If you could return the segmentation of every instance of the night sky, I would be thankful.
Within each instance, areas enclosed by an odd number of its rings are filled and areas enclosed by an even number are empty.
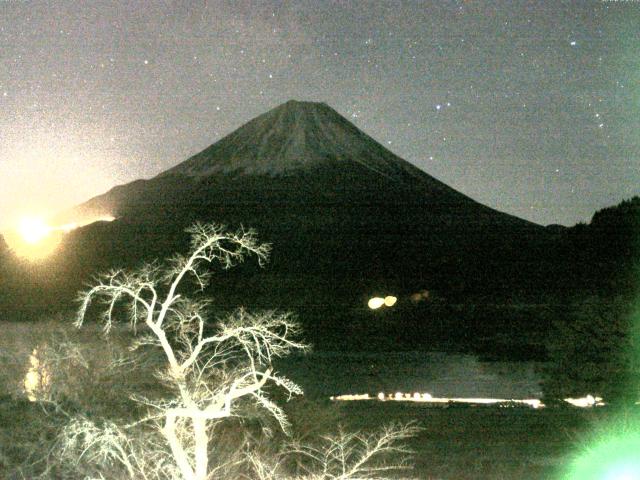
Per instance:
[[[559,223],[567,225],[589,220],[594,211],[640,193],[640,2],[632,1],[438,1],[422,2],[376,1],[224,2],[125,2],[0,0],[0,226],[7,226],[21,213],[49,214],[103,192],[115,185],[155,175],[210,145],[245,122],[289,99],[324,101],[392,151],[456,189],[489,206],[542,224]]]

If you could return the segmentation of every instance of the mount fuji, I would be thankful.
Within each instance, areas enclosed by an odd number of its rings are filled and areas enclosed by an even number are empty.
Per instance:
[[[393,294],[405,299],[417,291],[429,291],[450,302],[462,302],[469,298],[508,298],[526,290],[546,275],[546,265],[540,261],[550,236],[546,228],[484,206],[436,179],[391,152],[324,103],[289,101],[255,118],[196,155],[150,179],[136,181],[116,187],[58,216],[57,220],[63,224],[81,218],[115,217],[115,222],[99,222],[80,228],[68,235],[60,251],[47,264],[38,299],[50,306],[49,290],[55,291],[55,303],[66,301],[94,272],[120,265],[134,266],[145,260],[166,257],[188,246],[183,229],[197,220],[223,223],[234,229],[242,225],[257,229],[261,240],[273,243],[273,253],[269,268],[259,272],[249,266],[220,276],[217,294],[223,304],[248,303],[292,309],[315,320],[315,326],[321,329],[328,316],[350,317],[366,311],[366,299],[375,294]]]

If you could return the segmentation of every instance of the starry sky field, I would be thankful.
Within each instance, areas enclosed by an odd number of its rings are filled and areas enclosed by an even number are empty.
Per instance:
[[[0,0],[0,226],[6,226],[23,214],[49,214],[103,192],[115,185],[156,175],[210,145],[255,116],[290,99],[324,101],[392,151],[456,189],[489,206],[541,224],[586,222],[596,210],[640,193],[640,1],[444,1],[184,1],[180,2],[150,1]]]

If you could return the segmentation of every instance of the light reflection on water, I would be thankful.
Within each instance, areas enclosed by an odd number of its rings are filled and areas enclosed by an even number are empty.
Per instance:
[[[330,398],[335,401],[381,401],[412,402],[435,406],[446,406],[453,404],[511,406],[519,405],[534,408],[542,408],[541,364],[536,362],[482,361],[473,355],[415,351],[406,352],[315,352],[308,355],[289,357],[277,368],[303,387],[306,396],[317,398]],[[603,406],[602,398],[589,395],[582,398],[567,398],[566,402],[577,407]],[[370,392],[357,394],[347,392]]]
[[[519,406],[519,405],[526,406],[536,409],[545,407],[545,404],[539,399],[515,399],[470,397],[466,398],[454,397],[434,397],[430,393],[422,392],[407,393],[397,392],[390,394],[379,392],[375,397],[368,394],[346,394],[329,397],[333,401],[368,401],[366,400],[411,402],[438,405],[463,404],[476,405]],[[576,407],[587,408],[606,405],[601,397],[595,397],[590,395],[580,398],[566,398],[564,401]]]

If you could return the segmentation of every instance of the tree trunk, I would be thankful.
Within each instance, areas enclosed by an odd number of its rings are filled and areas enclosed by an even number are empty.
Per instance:
[[[174,458],[185,480],[193,480],[196,478],[190,464],[186,453],[177,437],[175,429],[176,415],[172,412],[167,412],[164,432],[169,444]]]
[[[207,425],[206,426],[207,419],[192,417],[195,445],[195,480],[206,480],[208,472],[208,442]]]

